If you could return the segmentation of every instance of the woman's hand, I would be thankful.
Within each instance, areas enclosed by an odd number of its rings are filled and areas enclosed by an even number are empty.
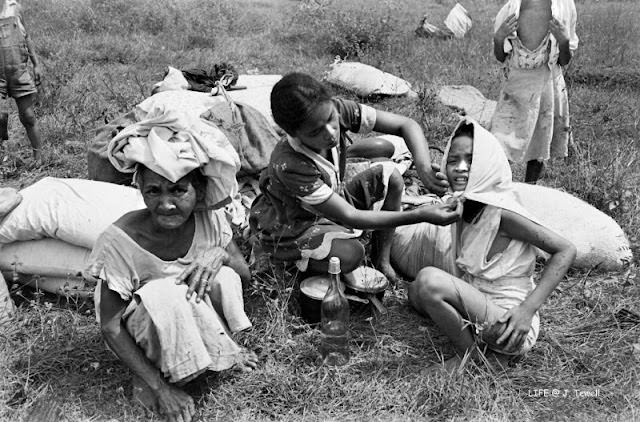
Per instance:
[[[506,311],[489,330],[500,333],[495,343],[499,347],[506,352],[516,352],[521,348],[525,341],[530,330],[535,310],[529,309],[526,305],[520,304]]]
[[[559,44],[568,43],[569,41],[569,35],[568,28],[560,21],[555,18],[552,18],[549,24],[549,29],[551,33],[556,39]]]
[[[210,283],[212,282],[222,266],[227,264],[229,260],[229,256],[226,250],[221,247],[215,247],[207,251],[188,266],[178,278],[176,284],[186,283],[189,287],[186,296],[188,301],[196,291],[196,302],[200,302],[204,296],[210,289]]]
[[[495,33],[494,38],[497,42],[501,43],[511,34],[517,30],[518,26],[518,20],[514,13],[506,18]]]
[[[452,203],[429,205],[419,207],[415,209],[420,215],[422,220],[430,223],[445,226],[457,221],[460,217],[460,210],[461,210],[458,200],[457,202]]]
[[[192,397],[180,389],[170,384],[165,384],[158,390],[154,392],[156,396],[156,410],[157,412],[166,416],[168,422],[190,422],[195,414],[195,405]]]
[[[425,186],[430,192],[435,194],[441,197],[445,194],[449,185],[444,174],[440,171],[440,167],[438,164],[432,163],[430,167],[425,169],[418,168],[418,174],[421,180]]]

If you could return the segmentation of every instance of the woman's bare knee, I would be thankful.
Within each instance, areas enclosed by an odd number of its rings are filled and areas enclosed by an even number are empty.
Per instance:
[[[421,300],[431,302],[444,300],[450,289],[450,283],[447,282],[451,275],[435,267],[425,267],[417,275],[415,281],[412,283],[414,296]]]

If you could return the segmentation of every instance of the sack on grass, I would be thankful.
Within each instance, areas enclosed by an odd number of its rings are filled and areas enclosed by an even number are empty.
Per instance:
[[[91,250],[87,248],[74,245],[58,239],[47,238],[37,240],[21,241],[0,245],[0,270],[7,280],[11,280],[20,284],[38,288],[51,293],[67,296],[87,297],[92,295],[95,286],[89,281],[84,280],[81,275],[82,271],[87,266]]]
[[[42,275],[58,277],[79,277],[86,266],[92,249],[71,244],[62,240],[49,238],[35,240],[19,241],[0,245],[0,271],[36,275]]]
[[[47,177],[20,191],[23,198],[22,202],[0,222],[0,243],[10,243],[18,241],[31,240],[48,237],[63,240],[69,243],[90,249],[99,235],[112,223],[127,212],[146,207],[138,189],[114,184],[81,179],[66,179]]]
[[[456,3],[447,16],[444,21],[445,26],[453,33],[456,38],[463,38],[467,32],[471,29],[472,25],[472,21],[467,10],[463,6],[458,3]]]
[[[417,98],[417,93],[411,89],[411,84],[406,81],[391,74],[382,71],[372,66],[357,62],[344,62],[338,59],[330,65],[331,69],[325,74],[323,79],[329,83],[338,86],[355,93],[359,96],[363,97],[375,95],[398,96],[407,96],[413,98]]]
[[[438,98],[440,102],[447,106],[463,111],[465,115],[469,116],[480,123],[480,125],[489,130],[491,125],[491,120],[496,109],[497,102],[486,98],[477,88],[469,85],[448,85],[442,87],[438,93]]]
[[[451,234],[452,226],[440,226],[428,223],[420,223],[411,225],[397,227],[392,241],[391,252],[391,260],[394,267],[404,275],[413,279],[423,267],[431,266],[439,268],[450,273],[455,273],[455,265]]]
[[[0,329],[5,325],[10,323],[15,311],[15,306],[10,296],[8,286],[4,278],[0,272]]]
[[[543,223],[550,229],[561,235],[573,243],[577,249],[577,257],[572,267],[586,269],[596,268],[604,271],[619,270],[632,261],[633,257],[629,242],[620,226],[610,217],[589,204],[570,194],[559,190],[542,186],[522,183],[515,183],[515,188],[523,205]]]

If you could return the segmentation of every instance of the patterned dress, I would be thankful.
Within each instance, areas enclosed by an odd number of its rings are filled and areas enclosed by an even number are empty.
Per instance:
[[[340,133],[339,144],[330,151],[331,157],[322,157],[310,151],[294,138],[284,138],[274,149],[268,167],[263,170],[260,179],[261,194],[253,203],[249,219],[252,230],[256,235],[263,251],[280,260],[296,261],[301,270],[305,270],[310,258],[320,260],[327,257],[333,239],[355,238],[361,236],[361,231],[346,227],[315,213],[311,206],[325,202],[334,192],[344,196],[357,208],[369,209],[384,199],[390,171],[386,166],[375,166],[357,175],[347,185],[343,183],[346,165],[346,149],[350,142],[346,132],[366,133],[371,131],[375,124],[375,109],[352,101],[334,98],[333,102],[339,115]]]

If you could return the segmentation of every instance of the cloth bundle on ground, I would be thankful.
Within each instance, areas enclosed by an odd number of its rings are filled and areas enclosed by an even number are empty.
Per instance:
[[[477,121],[486,129],[490,131],[491,125],[491,120],[495,111],[496,105],[496,101],[487,99],[477,88],[469,85],[448,85],[441,88],[438,93],[438,100],[445,105],[462,111],[468,116]]]
[[[123,184],[131,184],[131,174],[118,171],[107,158],[107,146],[112,139],[130,126],[135,125],[148,118],[150,112],[157,113],[161,110],[179,113],[182,126],[187,124],[188,131],[195,132],[207,142],[211,136],[215,143],[221,144],[221,133],[226,138],[227,142],[240,158],[240,167],[236,169],[240,176],[259,173],[267,164],[270,154],[279,138],[269,121],[258,111],[251,106],[241,103],[235,103],[224,96],[213,96],[203,93],[185,90],[169,90],[157,93],[137,105],[135,109],[97,130],[96,135],[89,145],[87,157],[89,175],[90,179]],[[229,150],[225,144],[222,149]]]
[[[326,72],[323,78],[326,82],[340,87],[355,93],[360,96],[364,97],[376,95],[393,96],[406,96],[412,98],[417,98],[417,93],[411,89],[411,84],[406,81],[391,74],[382,71],[372,66],[357,62],[346,62],[338,58],[334,63],[330,65],[330,70]]]
[[[223,84],[224,88],[229,88],[232,86],[236,85],[238,78],[238,73],[232,65],[223,62],[219,64],[215,64],[209,71],[197,68],[193,69],[182,70],[182,73],[187,80],[189,85],[189,89],[201,92],[209,92],[215,87],[217,82],[219,81]]]
[[[415,31],[415,35],[423,37],[432,37],[445,39],[449,39],[455,36],[457,38],[463,38],[470,29],[472,25],[471,19],[466,9],[458,3],[450,10],[450,11],[444,21],[445,28],[441,28],[428,22],[430,16],[427,14],[422,18],[418,27]]]

